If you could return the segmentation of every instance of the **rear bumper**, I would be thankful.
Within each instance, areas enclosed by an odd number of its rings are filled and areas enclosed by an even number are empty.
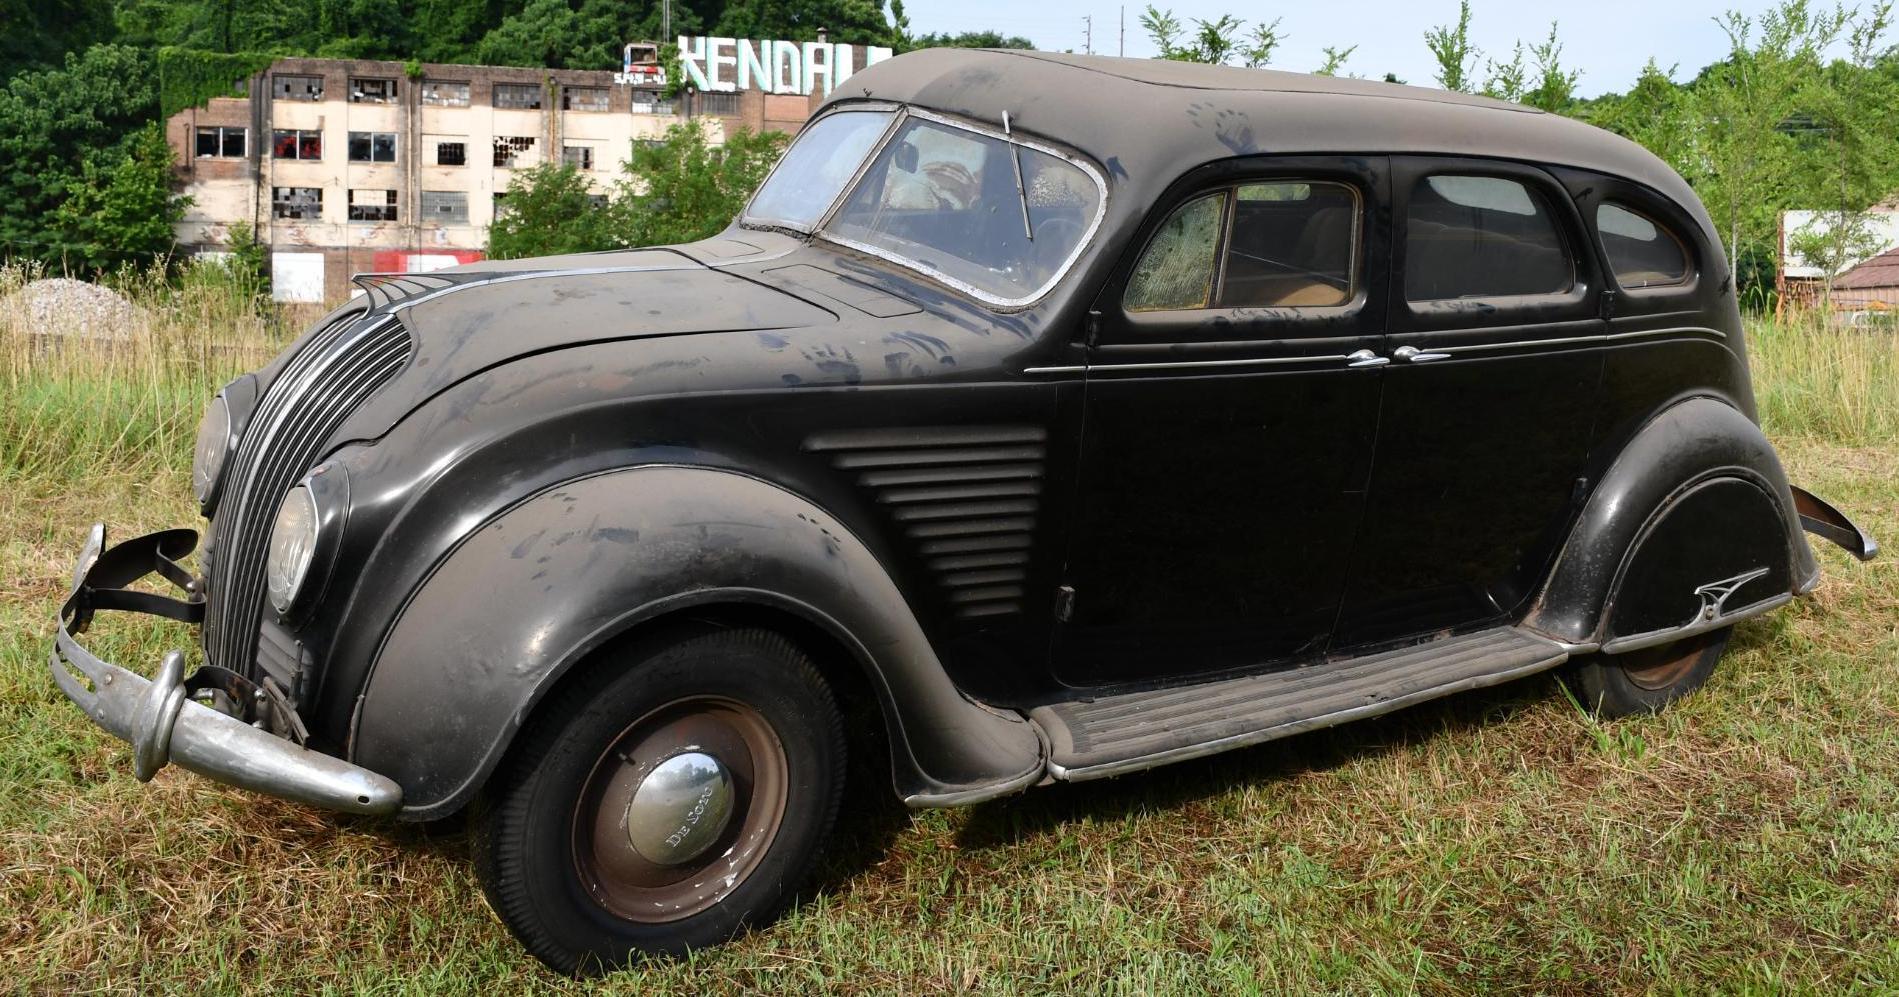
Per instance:
[[[1877,555],[1879,548],[1877,542],[1830,504],[1797,486],[1790,487],[1802,528],[1807,532],[1837,545],[1861,561],[1869,561]]]
[[[402,802],[401,786],[385,776],[301,746],[188,697],[194,683],[183,675],[183,652],[169,651],[151,679],[94,656],[77,641],[98,609],[137,612],[195,623],[201,618],[203,601],[189,575],[175,563],[196,547],[196,532],[179,529],[150,534],[105,549],[103,525],[94,526],[75,570],[73,588],[60,610],[50,667],[59,688],[99,726],[134,747],[134,775],[144,782],[171,761],[216,781],[331,810],[372,815],[394,814]],[[175,599],[125,588],[154,572],[185,590],[186,599]]]

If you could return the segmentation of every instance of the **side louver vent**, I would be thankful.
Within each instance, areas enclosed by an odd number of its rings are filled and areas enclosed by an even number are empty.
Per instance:
[[[1021,612],[1044,475],[1046,432],[1038,427],[984,426],[980,427],[925,427],[837,432],[815,435],[805,442],[805,450],[829,454],[832,465],[868,489],[927,564],[956,616],[968,619],[1007,615]]]

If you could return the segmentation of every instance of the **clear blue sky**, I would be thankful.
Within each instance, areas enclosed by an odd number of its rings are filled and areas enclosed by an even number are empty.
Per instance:
[[[1727,38],[1711,19],[1732,8],[1754,17],[1773,5],[1765,0],[1576,0],[1562,4],[1535,0],[1473,0],[1472,39],[1488,58],[1507,59],[1517,39],[1529,43],[1546,37],[1551,19],[1558,19],[1564,61],[1583,70],[1578,90],[1587,97],[1628,88],[1651,55],[1665,69],[1678,64],[1676,79],[1687,79],[1727,51]],[[1433,26],[1456,21],[1457,0],[1365,0],[1272,4],[1231,0],[1176,0],[1155,5],[1172,11],[1184,23],[1230,13],[1252,22],[1280,18],[1283,41],[1272,67],[1307,72],[1323,63],[1323,47],[1359,45],[1344,70],[1377,79],[1389,71],[1414,84],[1433,85],[1434,65],[1422,37]],[[915,33],[990,30],[1027,37],[1043,50],[1084,50],[1084,16],[1094,15],[1093,51],[1117,55],[1120,4],[1098,0],[904,0]],[[1153,56],[1154,47],[1138,25],[1143,3],[1126,4],[1126,55]]]

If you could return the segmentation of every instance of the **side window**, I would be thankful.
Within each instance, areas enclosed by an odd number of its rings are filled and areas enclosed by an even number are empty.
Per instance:
[[[1124,307],[1131,312],[1206,308],[1212,301],[1216,274],[1220,230],[1226,210],[1227,194],[1223,191],[1196,198],[1176,210],[1153,236],[1134,269],[1124,296]]]
[[[1619,286],[1626,289],[1678,285],[1688,281],[1689,263],[1682,241],[1662,225],[1635,211],[1612,202],[1603,202],[1597,210],[1596,223],[1604,250]]]
[[[1219,307],[1319,307],[1343,305],[1354,297],[1359,209],[1356,190],[1337,183],[1279,182],[1242,185],[1236,191],[1217,303]]]
[[[1538,192],[1515,180],[1481,176],[1436,175],[1422,178],[1412,192],[1406,224],[1406,295],[1412,301],[1552,294],[1569,290],[1574,284],[1574,265],[1563,238],[1546,202]]]

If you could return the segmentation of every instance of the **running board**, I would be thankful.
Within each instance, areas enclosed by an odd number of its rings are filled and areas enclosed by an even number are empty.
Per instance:
[[[1512,627],[1503,627],[1361,657],[1336,660],[1288,670],[1035,707],[1029,714],[1049,742],[1048,775],[1063,782],[1112,776],[1212,754],[1391,711],[1456,692],[1494,685],[1560,665],[1569,655],[1560,645]]]

